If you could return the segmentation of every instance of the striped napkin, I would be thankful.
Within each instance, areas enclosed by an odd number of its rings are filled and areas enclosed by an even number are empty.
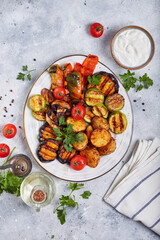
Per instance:
[[[104,201],[111,205],[114,208],[121,213],[134,220],[139,221],[155,232],[160,235],[160,139],[156,138],[153,141],[139,140],[134,150],[130,159],[122,168],[104,197]]]

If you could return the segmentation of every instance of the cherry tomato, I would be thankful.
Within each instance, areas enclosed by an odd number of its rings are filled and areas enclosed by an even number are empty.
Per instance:
[[[60,100],[64,98],[62,97],[64,97],[66,92],[65,93],[65,88],[63,87],[59,87],[55,88],[53,93],[55,98]]]
[[[79,104],[76,105],[72,108],[71,113],[72,116],[75,120],[79,120],[83,119],[86,113],[86,109],[81,105],[77,105]]]
[[[83,169],[86,165],[86,161],[87,162],[85,157],[84,157],[80,155],[77,155],[71,159],[70,165],[73,169],[78,171]]]
[[[102,35],[104,30],[103,25],[102,25],[99,23],[93,23],[90,27],[90,32],[93,37],[98,38]]]
[[[3,158],[8,156],[10,152],[10,149],[8,145],[3,143],[1,144],[0,145],[0,158]]]
[[[17,131],[17,129],[15,125],[11,124],[8,124],[4,126],[2,132],[4,136],[4,137],[8,138],[12,138],[16,135]]]

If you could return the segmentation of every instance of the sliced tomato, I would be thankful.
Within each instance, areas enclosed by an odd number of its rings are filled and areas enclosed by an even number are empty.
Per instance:
[[[12,138],[16,135],[17,131],[17,129],[15,125],[11,124],[8,124],[4,126],[2,132],[4,136],[4,137],[8,138]]]
[[[82,73],[84,76],[88,76],[92,75],[94,71],[96,66],[98,63],[98,57],[94,55],[89,54],[85,60],[84,61],[82,65],[83,66]]]
[[[86,165],[87,161],[86,158],[80,155],[77,155],[71,159],[70,165],[73,169],[78,171],[83,169]]]
[[[0,146],[0,158],[3,158],[8,156],[10,152],[10,149],[8,145],[3,143],[1,143]]]
[[[56,88],[55,88],[53,93],[55,98],[60,100],[63,99],[66,93],[65,88],[63,87],[58,87]]]
[[[86,109],[81,105],[77,105],[79,104],[76,105],[72,108],[71,113],[72,116],[75,120],[79,120],[83,119],[86,113]]]

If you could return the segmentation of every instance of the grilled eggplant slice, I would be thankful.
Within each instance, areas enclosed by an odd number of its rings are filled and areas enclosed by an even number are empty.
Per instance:
[[[88,125],[86,129],[86,134],[88,138],[89,140],[91,135],[91,134],[93,130],[93,127],[90,125]]]
[[[110,132],[105,129],[95,129],[91,134],[90,140],[92,144],[96,147],[103,147],[108,144],[111,138],[111,136]]]
[[[73,132],[81,132],[85,131],[86,127],[86,121],[85,123],[84,119],[78,120],[76,120],[70,116],[70,117],[67,118],[67,124],[73,124]]]
[[[113,133],[120,134],[124,132],[126,130],[127,126],[127,119],[125,114],[119,111],[118,112],[112,113],[109,117],[109,124],[110,128]]]
[[[65,163],[69,163],[72,158],[76,155],[77,152],[74,148],[74,152],[67,152],[64,147],[64,144],[62,144],[59,149],[58,152],[57,158],[59,161],[60,162],[63,164]]]
[[[41,94],[45,99],[47,103],[50,103],[54,101],[54,97],[52,92],[46,88],[44,88],[41,90]]]
[[[114,138],[112,136],[110,141],[106,146],[98,148],[98,150],[101,156],[108,155],[114,152],[116,148],[116,142]]]
[[[45,141],[40,144],[40,146],[39,146],[37,151],[37,155],[40,161],[45,162],[52,161],[56,158],[59,145],[58,142],[52,139],[49,139]]]
[[[41,142],[48,139],[55,139],[57,136],[54,135],[54,131],[52,127],[46,122],[47,123],[43,124],[39,131],[39,141]]]
[[[88,142],[88,138],[86,134],[84,133],[82,133],[84,140],[80,142],[75,142],[73,145],[74,148],[78,151],[84,150],[87,146]]]
[[[99,89],[95,88],[91,88],[87,90],[85,94],[85,101],[88,106],[94,106],[100,103],[103,103],[104,101],[104,95]]]
[[[94,129],[100,128],[103,129],[101,128],[108,130],[109,130],[109,124],[106,118],[105,120],[103,117],[99,117],[95,116],[96,117],[92,118],[91,124]]]
[[[89,148],[87,148],[84,150],[80,151],[80,155],[86,158],[87,162],[87,165],[93,168],[95,168],[98,164],[100,160],[100,155],[97,149],[95,148],[87,147]]]
[[[32,96],[29,100],[29,106],[31,109],[32,110],[35,112],[40,112],[44,110],[46,106],[46,102],[45,98],[41,95],[36,95]]]
[[[86,108],[86,113],[84,117],[84,119],[87,123],[91,123],[91,119],[95,116],[92,112],[92,107],[86,107],[85,110]]]
[[[52,65],[46,70],[49,72],[52,79],[51,88],[53,90],[57,87],[59,86],[64,87],[64,77],[63,72],[60,67],[59,65]]]
[[[115,93],[117,94],[114,94],[110,96],[107,97],[105,101],[105,104],[109,111],[117,111],[121,110],[124,106],[124,102],[125,102],[124,98],[121,94]]]
[[[94,106],[92,110],[93,114],[100,117],[107,118],[109,113],[108,109],[102,104],[97,104],[99,105]]]

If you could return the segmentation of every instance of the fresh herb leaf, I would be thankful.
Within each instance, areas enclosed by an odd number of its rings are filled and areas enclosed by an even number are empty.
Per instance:
[[[102,75],[94,75],[96,74],[92,75],[92,78],[91,76],[87,76],[89,77],[87,78],[89,83],[92,85],[99,85],[101,81]]]
[[[69,185],[69,189],[71,189],[73,191],[81,189],[84,185],[85,184],[71,183],[70,181]]]
[[[52,235],[51,238],[52,239],[56,236]]]
[[[147,89],[151,86],[153,85],[153,80],[148,77],[147,73],[146,73],[141,77],[139,77],[139,81],[144,83],[144,87]]]
[[[58,209],[56,210],[57,212],[57,216],[59,219],[62,226],[66,221],[65,219],[66,211],[65,210],[67,209]]]
[[[137,92],[142,90],[144,86],[141,84],[137,87],[136,92]]]
[[[27,74],[27,77],[30,82],[31,79],[31,74]]]
[[[24,74],[20,72],[17,77],[17,80],[21,80],[24,81],[25,79],[25,74]]]
[[[84,193],[79,196],[81,196],[85,199],[88,199],[90,197],[91,193],[90,191],[84,191]]]
[[[28,66],[26,65],[24,66],[22,66],[22,70],[24,71],[28,71]]]
[[[22,66],[22,71],[25,73],[19,72],[16,79],[19,80],[25,81],[23,80],[28,79],[30,82],[31,78],[31,73],[30,75],[31,72],[36,70],[37,69],[29,70],[28,71],[28,67],[29,66],[26,65]]]
[[[58,137],[63,137],[64,135],[64,133],[58,128],[53,128],[54,132],[54,134]]]
[[[66,125],[67,124],[65,120],[64,116],[60,116],[59,121],[59,126]]]

